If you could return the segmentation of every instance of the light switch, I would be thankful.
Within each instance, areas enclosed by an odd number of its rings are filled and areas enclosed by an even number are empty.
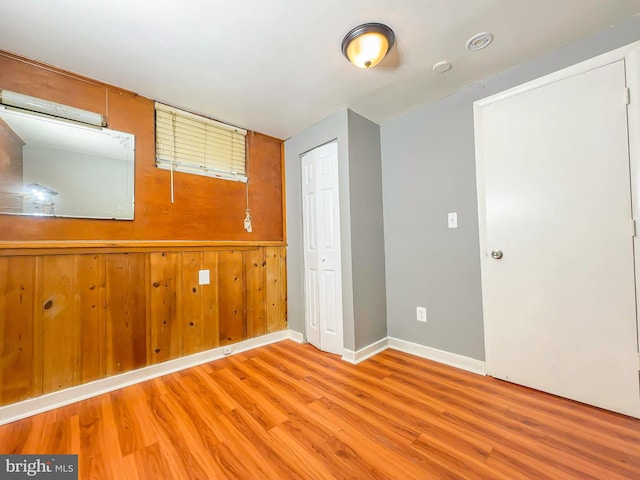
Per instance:
[[[457,213],[455,212],[451,212],[453,213],[448,213],[448,228],[457,228],[458,226]]]
[[[209,285],[210,283],[210,271],[208,270],[200,270],[199,273],[199,285]]]

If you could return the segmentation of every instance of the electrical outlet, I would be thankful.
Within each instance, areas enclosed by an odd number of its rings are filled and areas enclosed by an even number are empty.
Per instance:
[[[224,346],[223,349],[223,355],[230,355],[232,352],[232,347],[230,346]]]
[[[210,283],[210,271],[208,270],[199,270],[199,285],[209,285]]]
[[[421,307],[419,306],[417,307],[416,308],[416,317],[417,321],[426,323],[427,321],[427,312],[425,307]]]

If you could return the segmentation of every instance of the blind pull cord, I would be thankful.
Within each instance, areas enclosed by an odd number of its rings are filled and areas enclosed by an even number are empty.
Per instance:
[[[248,180],[245,184],[246,202],[246,206],[244,223],[244,227],[247,232],[250,233],[252,232],[252,217],[250,211],[249,205],[248,188]]]
[[[171,165],[170,178],[170,188],[171,204],[174,204],[174,172],[176,157],[176,134],[175,115],[171,115],[172,120],[173,142],[173,152]]]
[[[170,188],[171,204],[174,204],[174,164],[173,161],[171,165],[170,178]]]

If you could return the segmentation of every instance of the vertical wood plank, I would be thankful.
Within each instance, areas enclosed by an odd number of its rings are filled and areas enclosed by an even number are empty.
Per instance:
[[[47,393],[70,387],[79,384],[81,380],[80,345],[80,318],[78,314],[78,303],[76,273],[76,255],[51,255],[43,257],[42,263],[41,286],[41,295],[36,301],[38,306],[41,310],[42,326],[42,382],[43,393]]]
[[[283,245],[282,247],[278,247],[280,255],[280,293],[279,297],[280,305],[280,330],[284,330],[288,328],[288,312],[287,289],[287,249]]]
[[[33,344],[34,324],[33,319],[34,269],[35,262],[34,257],[0,257],[0,406],[20,401],[35,396],[33,352]]]
[[[182,336],[182,354],[187,355],[199,352],[205,349],[204,327],[205,323],[203,320],[203,300],[202,289],[206,287],[205,285],[199,285],[199,273],[202,263],[202,252],[183,252],[181,256],[181,293],[180,312]]]
[[[106,354],[105,349],[105,294],[104,265],[105,259],[104,255],[92,254],[94,255],[79,255],[76,260],[77,266],[77,291],[80,297],[79,308],[81,355],[81,384],[102,378],[106,375],[105,363],[104,359]]]
[[[149,295],[150,307],[150,351],[148,357],[152,364],[163,362],[181,356],[182,331],[178,316],[178,287],[179,275],[178,270],[180,257],[178,253],[149,253],[151,290]]]
[[[43,256],[36,256],[34,259],[35,268],[34,273],[34,292],[32,301],[33,331],[33,363],[34,369],[33,373],[34,391],[37,396],[42,395],[43,366],[42,355],[42,308],[37,299],[41,298],[42,286],[41,282],[43,266]]]
[[[237,342],[246,338],[246,321],[244,299],[244,256],[242,251],[220,251],[218,255],[218,279],[220,314],[219,320],[220,330],[220,344],[224,345]]]
[[[247,339],[266,334],[266,278],[265,271],[266,267],[265,252],[264,247],[260,247],[255,250],[249,250],[245,252],[246,293],[247,305]]]
[[[106,288],[105,292],[106,302],[106,370],[108,376],[146,366],[146,322],[145,279],[145,254],[137,253],[129,254],[110,254],[106,256],[105,268],[106,274]]]
[[[279,247],[265,247],[266,265],[266,281],[267,313],[267,333],[272,333],[281,330],[281,326],[283,322],[283,312],[281,303],[281,261]]]
[[[214,251],[203,252],[202,263],[202,269],[210,270],[210,285],[205,285],[201,286],[202,302],[203,343],[202,345],[204,350],[220,346],[220,329],[219,322],[220,310],[218,277],[219,279],[218,264],[218,253]]]

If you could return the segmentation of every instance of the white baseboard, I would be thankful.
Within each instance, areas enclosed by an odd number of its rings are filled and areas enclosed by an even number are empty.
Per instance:
[[[356,351],[344,349],[343,353],[342,360],[353,364],[357,364],[387,349],[388,347],[388,337],[386,337]]]
[[[40,413],[128,386],[171,373],[189,368],[228,356],[223,354],[223,346],[206,351],[183,357],[159,364],[146,367],[81,385],[2,407],[0,407],[0,425],[9,423]],[[232,351],[231,355],[250,350],[287,339],[302,343],[304,338],[301,333],[290,330],[285,330],[239,342],[231,345]]]
[[[392,337],[386,337],[356,351],[344,349],[342,360],[353,364],[357,364],[389,348],[407,353],[481,375],[486,375],[486,366],[485,362],[457,354],[444,351]]]
[[[353,364],[357,364],[389,348],[441,363],[470,372],[482,375],[487,375],[486,362],[479,360],[415,343],[393,337],[386,337],[356,351],[348,349],[343,350],[342,360]],[[289,338],[300,343],[304,343],[303,334],[291,331]]]
[[[298,332],[291,330],[287,330],[288,334],[288,339],[289,339],[301,344],[305,342],[303,333]]]
[[[458,368],[474,373],[482,375],[486,375],[486,363],[483,361],[433,348],[388,336],[388,344],[390,348]]]

